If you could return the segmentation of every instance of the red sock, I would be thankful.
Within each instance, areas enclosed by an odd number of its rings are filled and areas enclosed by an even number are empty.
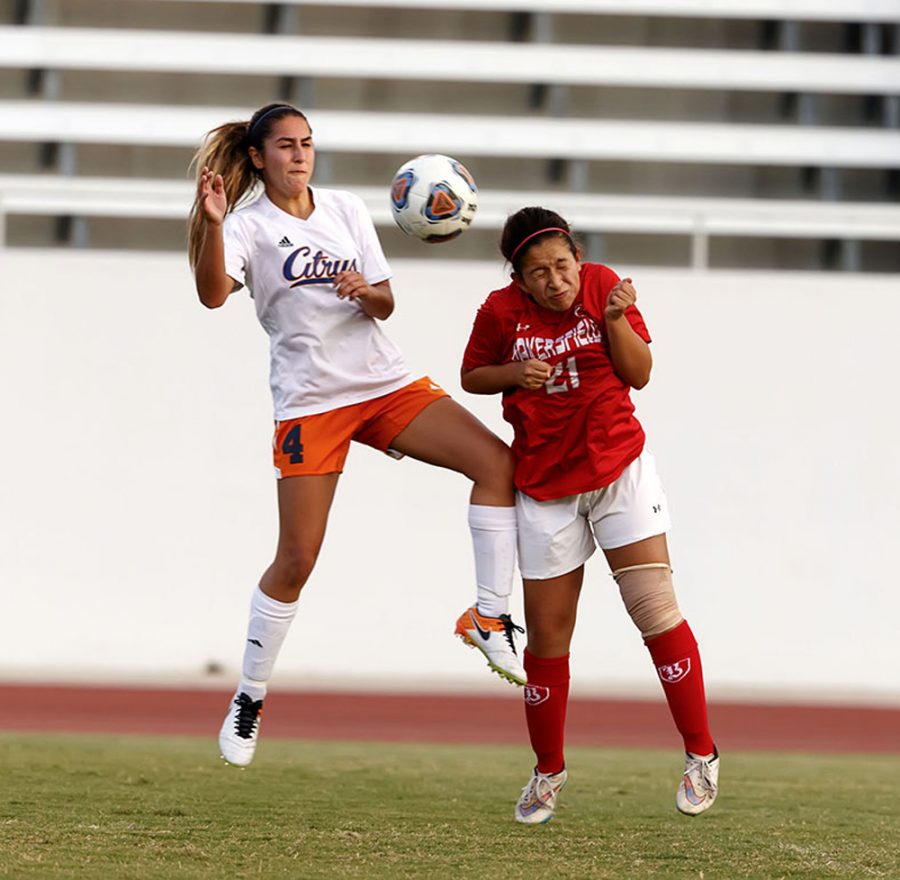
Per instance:
[[[685,750],[698,755],[713,754],[714,744],[709,731],[705,693],[700,656],[697,644],[687,621],[682,621],[677,627],[645,642],[658,672],[673,719],[684,740]]]
[[[531,744],[537,759],[537,770],[542,773],[558,773],[565,765],[563,750],[565,721],[569,687],[569,655],[553,658],[539,658],[530,654],[526,648],[524,652],[523,662],[528,682],[524,689],[525,712]]]

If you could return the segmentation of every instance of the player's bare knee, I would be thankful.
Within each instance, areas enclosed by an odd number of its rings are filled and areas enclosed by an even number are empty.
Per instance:
[[[273,566],[280,585],[284,590],[300,592],[311,574],[317,558],[317,552],[302,548],[293,548],[280,551]]]
[[[627,611],[645,639],[649,639],[667,632],[681,623],[683,619],[675,596],[670,567],[665,563],[651,563],[643,565],[631,566],[614,571],[613,576],[617,583]]]
[[[515,472],[515,458],[511,448],[501,441],[498,445],[496,456],[498,461],[495,463],[496,471],[502,480],[504,485],[512,484]]]
[[[485,446],[485,452],[476,456],[469,474],[474,483],[481,488],[490,490],[497,493],[509,493],[513,484],[515,468],[515,462],[511,449],[504,443],[497,438],[495,442]]]
[[[542,615],[541,621],[528,620],[527,625],[529,651],[539,656],[556,656],[567,651],[567,646],[571,638],[574,623],[569,615]]]

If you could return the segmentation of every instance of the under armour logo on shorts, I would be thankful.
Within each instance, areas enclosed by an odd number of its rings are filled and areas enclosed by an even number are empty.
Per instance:
[[[691,667],[690,658],[685,658],[671,664],[661,665],[656,668],[661,680],[668,683],[676,683],[682,680],[690,673]]]

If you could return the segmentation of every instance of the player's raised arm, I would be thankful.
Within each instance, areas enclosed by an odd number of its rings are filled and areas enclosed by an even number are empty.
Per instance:
[[[202,223],[203,236],[198,248],[194,270],[196,288],[201,302],[209,308],[217,308],[224,304],[229,294],[234,290],[235,282],[225,271],[225,262],[222,226],[228,208],[222,176],[203,166],[198,180],[195,213]]]
[[[649,381],[652,364],[652,357],[649,346],[635,331],[625,314],[626,310],[636,302],[636,291],[630,278],[624,278],[617,282],[608,295],[604,314],[610,348],[610,354],[614,370],[621,379],[635,389],[643,388]]]

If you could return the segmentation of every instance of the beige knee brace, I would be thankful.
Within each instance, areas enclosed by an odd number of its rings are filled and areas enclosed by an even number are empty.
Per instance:
[[[670,567],[665,563],[650,563],[622,568],[613,572],[612,577],[616,580],[627,611],[646,640],[670,630],[683,621],[675,596]]]

